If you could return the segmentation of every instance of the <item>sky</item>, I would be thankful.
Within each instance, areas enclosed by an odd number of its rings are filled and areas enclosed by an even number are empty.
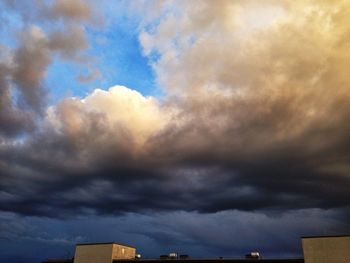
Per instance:
[[[265,257],[302,257],[300,236],[350,234],[350,80],[348,76],[350,65],[350,1],[300,0],[295,1],[257,0],[96,1],[82,0],[0,0],[0,261],[10,263],[34,263],[49,258],[73,257],[75,243],[112,242],[133,245],[144,258],[155,258],[173,251],[199,258],[242,257],[248,252],[257,250]]]

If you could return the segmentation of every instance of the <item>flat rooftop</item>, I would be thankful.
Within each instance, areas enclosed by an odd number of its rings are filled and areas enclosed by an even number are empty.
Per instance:
[[[304,259],[234,259],[224,258],[222,259],[149,259],[127,260],[113,260],[113,263],[131,263],[137,261],[139,261],[145,263],[165,263],[163,262],[169,263],[173,262],[174,263],[228,263],[235,263],[242,262],[249,263],[254,262],[254,263],[258,262],[271,263],[304,263]]]
[[[304,239],[319,238],[337,238],[346,237],[350,237],[350,235],[321,235],[319,236],[303,236],[300,238]]]
[[[301,259],[144,259],[122,260],[113,260],[113,263],[138,263],[136,262],[143,263],[221,263],[237,263],[241,262],[248,263],[255,263],[259,262],[270,263],[304,263],[304,259],[299,258]],[[59,260],[46,260],[41,263],[73,263],[73,259],[65,260],[61,260],[57,259]]]
[[[132,248],[136,249],[136,248],[132,246],[119,243],[113,242],[103,242],[101,243],[79,243],[75,245],[77,246],[81,246],[96,245],[111,245],[111,244],[125,247]]]

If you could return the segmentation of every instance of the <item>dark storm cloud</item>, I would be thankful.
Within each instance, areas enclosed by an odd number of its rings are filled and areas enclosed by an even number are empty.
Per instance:
[[[40,134],[29,144],[7,148],[2,153],[3,164],[1,174],[8,179],[2,181],[1,187],[8,197],[5,202],[1,202],[1,209],[28,215],[43,215],[51,217],[64,217],[92,211],[102,214],[118,214],[133,211],[141,212],[182,210],[209,213],[234,209],[250,211],[262,210],[266,212],[313,208],[331,209],[336,208],[349,209],[349,178],[343,175],[342,168],[346,172],[348,168],[346,162],[348,138],[345,134],[342,121],[330,132],[317,139],[321,141],[335,137],[336,141],[315,150],[308,148],[312,139],[308,136],[309,132],[320,137],[319,127],[290,141],[268,144],[264,140],[265,149],[251,150],[261,146],[248,142],[248,138],[239,138],[237,142],[228,135],[222,136],[230,131],[224,130],[220,136],[208,132],[208,122],[192,124],[189,129],[182,128],[178,130],[173,127],[148,142],[148,151],[144,153],[134,153],[132,149],[135,142],[131,133],[123,126],[110,126],[106,116],[78,109],[78,117],[69,111],[66,127],[60,132],[51,128]],[[256,136],[274,132],[268,127],[258,129]],[[236,146],[242,140],[247,142],[240,147]],[[252,131],[248,129],[241,134],[248,134]],[[6,156],[13,156],[12,160],[6,160]],[[266,117],[265,122],[272,122]],[[197,144],[198,140],[206,142]],[[253,142],[255,134],[251,135]]]

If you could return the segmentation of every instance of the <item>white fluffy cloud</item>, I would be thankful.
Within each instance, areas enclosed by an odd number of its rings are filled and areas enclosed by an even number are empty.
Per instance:
[[[120,128],[127,134],[128,134],[137,147],[143,147],[149,137],[162,130],[167,124],[170,118],[170,113],[162,109],[160,104],[155,98],[142,96],[139,92],[127,88],[123,86],[115,86],[106,91],[98,89],[84,99],[73,98],[67,99],[57,106],[49,109],[48,114],[48,120],[59,132],[73,136],[78,136],[87,130],[88,124],[93,116],[98,117],[98,121],[107,129],[101,132],[106,133],[113,137],[105,139],[113,141],[117,139],[117,134],[113,135],[110,131],[114,131]]]

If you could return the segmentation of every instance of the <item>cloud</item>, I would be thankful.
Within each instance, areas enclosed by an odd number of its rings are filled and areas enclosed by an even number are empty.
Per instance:
[[[7,202],[0,202],[0,209],[26,215],[35,215],[64,218],[82,213],[119,214],[135,211],[146,214],[150,211],[185,211],[203,213],[217,213],[223,211],[258,211],[263,214],[309,209],[340,209],[347,218],[349,214],[349,138],[349,83],[346,70],[349,65],[347,46],[348,32],[346,16],[342,15],[346,2],[339,2],[336,6],[314,1],[296,7],[269,0],[265,5],[252,1],[222,1],[221,6],[208,1],[192,2],[182,1],[177,7],[170,1],[161,6],[162,15],[148,14],[140,34],[140,41],[154,68],[159,83],[166,95],[160,99],[148,97],[125,87],[112,87],[107,91],[97,90],[83,99],[69,98],[47,109],[40,129],[21,143],[12,142],[1,145],[0,152],[1,159],[0,172],[2,179],[0,185]],[[82,27],[74,27],[68,32],[60,31],[44,34],[40,29],[32,28],[28,42],[18,49],[18,53],[34,54],[39,44],[44,43],[37,60],[18,73],[18,82],[24,91],[29,81],[19,82],[24,77],[33,77],[25,71],[35,69],[32,86],[38,87],[47,63],[45,52],[57,52],[64,57],[84,47],[84,37],[71,41],[71,36],[76,30],[84,36]],[[29,103],[36,104],[36,88],[24,97]],[[251,17],[259,14],[264,18],[262,24],[255,24]],[[31,48],[30,41],[37,43]],[[15,156],[15,162],[8,156]]]
[[[3,62],[4,63],[0,63],[0,87],[1,85],[0,93],[0,142],[2,141],[1,137],[7,137],[13,134],[17,133],[18,130],[30,131],[34,128],[30,121],[34,117],[29,113],[25,113],[15,108],[13,104],[12,99],[10,88],[7,79],[8,74],[9,76],[11,70],[8,64]],[[2,50],[3,54],[7,51],[6,50]]]
[[[37,109],[42,107],[41,103],[43,102],[42,97],[44,97],[45,91],[42,87],[41,84],[43,78],[47,67],[51,61],[49,51],[46,46],[47,39],[44,32],[40,28],[33,26],[21,36],[21,46],[15,51],[14,58],[13,80],[23,95],[24,101],[31,107]]]
[[[144,97],[138,92],[122,86],[115,86],[106,91],[96,89],[93,93],[82,100],[76,99],[67,99],[55,108],[50,108],[48,121],[54,125],[59,125],[55,128],[64,135],[82,135],[83,131],[88,131],[87,127],[94,124],[88,124],[94,121],[94,116],[99,117],[95,119],[104,127],[100,131],[101,134],[107,132],[115,132],[119,129],[123,129],[123,131],[133,142],[143,145],[150,135],[164,126],[167,120],[166,113],[162,113],[160,106],[156,99],[149,97]],[[119,140],[118,135],[114,138],[105,138]],[[97,130],[91,130],[91,132],[97,132]],[[98,127],[93,128],[98,129]]]
[[[35,12],[29,10],[23,19],[31,22],[20,30],[16,46],[1,45],[0,69],[0,243],[9,251],[18,251],[14,242],[22,249],[30,241],[24,254],[29,255],[38,248],[49,257],[56,257],[57,245],[70,248],[74,242],[101,242],[114,239],[138,247],[142,253],[152,257],[175,250],[195,256],[239,256],[257,248],[266,256],[300,256],[299,236],[341,234],[349,230],[350,208],[349,124],[350,106],[348,71],[349,65],[348,40],[349,36],[348,3],[344,1],[332,2],[311,1],[289,4],[276,1],[222,1],[218,4],[210,1],[171,1],[132,3],[136,10],[141,8],[140,43],[156,74],[157,82],[164,92],[162,97],[145,96],[129,87],[115,86],[106,90],[96,89],[84,98],[70,97],[47,107],[45,75],[52,62],[57,58],[81,63],[85,57],[83,52],[89,45],[85,23],[90,23],[92,8],[88,12],[77,0],[72,11],[64,9],[67,1],[56,1],[53,6],[43,5]],[[96,74],[94,62],[89,61],[87,75],[79,77],[81,82],[88,81]],[[42,17],[50,26],[35,21]],[[7,254],[0,257],[13,259],[13,255]]]
[[[340,145],[348,145],[347,134],[349,130],[345,123],[349,116],[349,84],[344,78],[344,66],[348,61],[344,44],[348,36],[342,11],[348,3],[340,1],[337,7],[315,1],[293,7],[273,1],[264,3],[223,1],[213,8],[209,0],[175,6],[170,2],[162,6],[168,11],[154,17],[156,24],[149,23],[139,37],[146,55],[153,57],[152,52],[157,54],[153,64],[160,84],[168,94],[170,102],[181,109],[175,120],[182,120],[182,125],[172,125],[153,138],[155,153],[161,156],[175,155],[180,163],[209,167],[221,166],[223,174],[231,174],[228,185],[249,186],[251,190],[247,197],[237,198],[234,193],[238,190],[226,191],[230,187],[216,188],[228,193],[214,195],[209,205],[201,208],[206,212],[232,208],[250,209],[276,206],[275,201],[285,208],[291,208],[293,203],[300,207],[304,205],[309,207],[332,206],[336,203],[340,206],[347,206],[348,195],[342,185],[349,185],[347,164],[347,150]],[[261,15],[275,13],[272,17],[260,25],[251,26],[250,16],[258,9]],[[342,174],[335,171],[325,174],[321,170],[332,163],[341,166]],[[312,188],[320,189],[320,193],[313,193]],[[323,195],[329,198],[326,202]],[[327,187],[334,184],[334,188]]]
[[[50,40],[48,44],[49,48],[53,50],[57,50],[67,59],[72,59],[72,57],[80,51],[86,49],[88,45],[84,28],[81,26],[73,25],[75,26],[67,26],[64,30],[52,32],[50,36]]]
[[[14,207],[24,213],[49,215],[54,212],[50,204],[46,202],[28,207],[21,202],[28,203],[41,198],[39,192],[35,196],[29,197],[41,188],[43,194],[58,190],[57,195],[52,195],[52,199],[61,198],[58,192],[64,191],[66,197],[60,201],[63,210],[67,209],[68,214],[71,205],[91,209],[86,205],[88,201],[100,202],[100,200],[92,200],[85,186],[96,192],[96,198],[104,198],[104,194],[107,188],[112,190],[117,182],[125,185],[125,193],[134,191],[133,186],[129,184],[128,180],[134,177],[138,179],[143,171],[152,177],[157,175],[152,171],[146,168],[141,156],[146,154],[144,146],[149,136],[164,125],[169,117],[161,111],[160,105],[154,98],[146,98],[137,92],[123,87],[115,87],[107,91],[97,90],[92,94],[82,100],[72,98],[64,101],[55,107],[49,108],[44,131],[32,137],[29,142],[21,145],[9,145],[2,147],[4,159],[8,151],[15,151],[11,154],[16,155],[16,165],[10,166],[7,160],[1,168],[3,176],[15,175],[11,180],[7,180],[2,183],[2,188],[7,193],[11,194],[15,191],[22,191],[23,196],[18,199],[9,200],[1,206],[5,211]],[[120,193],[116,193],[109,198],[121,201],[120,207],[127,206],[126,202],[131,202]],[[86,179],[86,185],[82,187],[78,181],[80,177]],[[96,177],[97,173],[102,172],[101,180]],[[32,181],[41,182],[41,187]],[[110,208],[105,206],[106,211],[107,213]],[[96,150],[100,155],[95,155]],[[8,187],[15,186],[12,190]],[[63,188],[59,190],[55,187]],[[116,208],[111,208],[117,212]]]
[[[90,69],[87,74],[84,75],[82,74],[77,77],[77,80],[81,83],[88,83],[97,79],[100,79],[101,77],[101,72],[97,69]]]
[[[5,8],[19,12],[22,17],[26,22],[41,19],[49,20],[54,21],[60,20],[64,22],[70,22],[74,21],[83,22],[90,22],[91,18],[95,15],[91,6],[93,4],[89,1],[75,0],[70,1],[66,0],[44,1],[40,1],[36,0],[32,3],[24,3],[19,1],[5,0],[3,4]]]
[[[0,46],[2,53],[0,60],[0,83],[1,87],[0,98],[1,102],[0,111],[0,134],[7,138],[21,136],[25,133],[34,131],[40,121],[47,106],[47,97],[48,89],[45,82],[48,68],[58,57],[75,62],[87,61],[88,57],[82,53],[88,46],[86,35],[82,22],[87,23],[92,18],[89,5],[80,1],[69,1],[71,7],[68,11],[68,1],[54,1],[51,6],[47,2],[36,1],[31,5],[24,4],[17,1],[4,1],[1,8],[16,16],[15,23],[6,15],[2,15],[2,24],[7,26],[0,31],[9,28],[5,35],[9,35],[10,41],[4,40]],[[10,35],[17,36],[11,39]],[[47,19],[42,22],[42,18]]]
[[[81,0],[76,0],[72,1],[68,0],[58,0],[53,3],[51,11],[53,16],[55,16],[59,18],[67,18],[81,20],[87,20],[91,19],[92,11],[89,5],[85,2]]]
[[[69,217],[77,213],[89,213],[93,211],[99,214],[123,213],[133,211],[146,212],[150,210],[161,211],[181,210],[208,213],[236,209],[247,211],[259,210],[264,212],[292,210],[304,208],[338,208],[348,209],[347,178],[333,171],[322,172],[321,166],[326,165],[330,148],[323,154],[303,149],[304,138],[300,141],[294,140],[295,145],[285,142],[280,145],[271,145],[267,143],[264,151],[230,147],[231,139],[221,129],[205,132],[210,126],[200,129],[196,126],[199,119],[190,119],[191,126],[177,115],[178,110],[161,104],[153,98],[147,98],[135,91],[122,87],[114,87],[107,91],[98,90],[82,100],[76,98],[68,99],[48,110],[45,129],[27,144],[10,146],[3,151],[4,157],[10,150],[16,157],[16,165],[9,166],[6,161],[2,168],[2,174],[12,179],[3,182],[2,189],[13,198],[3,203],[1,209],[9,211],[15,209],[18,213],[56,217]],[[219,138],[212,142],[216,131],[223,132]],[[317,187],[319,192],[311,191]]]
[[[326,211],[318,209],[294,210],[277,216],[269,216],[256,212],[247,212],[234,210],[210,214],[200,214],[193,212],[174,211],[169,213],[156,213],[145,215],[141,215],[137,213],[128,213],[122,216],[87,216],[63,220],[34,217],[23,217],[10,213],[1,213],[0,233],[0,244],[4,248],[0,255],[1,259],[8,255],[16,255],[19,249],[28,262],[36,262],[46,257],[51,258],[71,258],[74,254],[74,242],[96,242],[117,241],[137,247],[137,253],[141,253],[143,258],[156,258],[161,254],[173,251],[183,254],[188,254],[193,258],[242,257],[252,250],[258,250],[264,258],[273,257],[301,257],[300,235],[311,235],[318,234],[320,227],[326,233],[340,233],[348,228],[348,221],[344,221],[344,225],[338,225],[341,220],[339,211],[335,209]],[[45,251],[38,255],[31,252],[36,248]]]
[[[168,250],[175,248],[182,253],[189,253],[189,251],[195,251],[195,246],[202,246],[208,255],[213,256],[221,255],[226,256],[243,257],[249,250],[257,250],[261,252],[264,257],[275,256],[279,254],[284,248],[288,247],[290,251],[283,251],[281,256],[285,256],[295,257],[301,254],[301,247],[299,241],[301,235],[311,235],[317,233],[321,224],[324,231],[335,231],[335,226],[337,222],[338,211],[334,210],[328,211],[322,211],[318,209],[306,209],[293,211],[277,216],[279,217],[265,215],[258,212],[246,212],[234,210],[204,215],[195,213],[179,212],[175,212],[168,214],[161,214],[147,220],[144,224],[148,228],[136,228],[133,232],[139,233],[147,236]],[[193,256],[206,256],[202,254]],[[236,242],[230,242],[233,238]],[[344,226],[343,231],[348,226]]]

